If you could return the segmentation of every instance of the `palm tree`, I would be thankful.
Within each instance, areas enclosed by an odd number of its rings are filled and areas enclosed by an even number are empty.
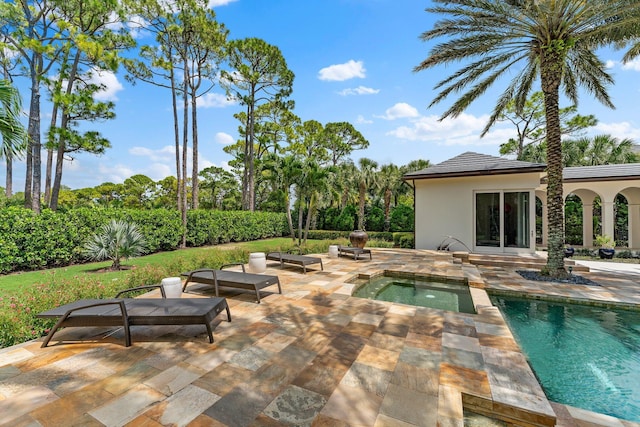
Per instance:
[[[402,183],[400,172],[400,169],[394,163],[381,166],[379,174],[379,180],[382,191],[383,189],[384,213],[385,217],[384,224],[384,231],[389,231],[390,227],[390,214],[391,200],[394,190],[398,188],[398,183]]]
[[[436,66],[462,62],[462,68],[435,85],[440,91],[429,106],[435,105],[453,93],[464,92],[442,116],[455,118],[497,81],[505,81],[514,75],[498,99],[495,107],[481,135],[485,135],[511,102],[515,103],[516,112],[522,110],[535,82],[539,77],[544,98],[547,143],[548,257],[543,273],[553,276],[564,276],[563,244],[564,240],[561,131],[559,112],[559,94],[561,87],[565,96],[575,105],[578,100],[578,87],[582,87],[606,106],[614,107],[607,93],[607,85],[614,83],[604,64],[594,53],[597,48],[618,40],[632,38],[636,35],[640,6],[636,0],[432,0],[436,5],[426,12],[447,17],[435,23],[434,28],[421,34],[422,40],[446,39],[433,47],[428,57],[416,67],[415,71],[425,70]]]
[[[358,230],[365,230],[365,210],[366,194],[368,190],[372,190],[378,185],[376,173],[378,167],[378,163],[368,158],[361,158],[358,163],[359,167],[357,171],[357,176],[359,199]]]
[[[592,138],[584,138],[587,146],[584,152],[584,165],[596,165],[613,164],[632,163],[637,161],[637,156],[633,151],[633,140],[626,138],[620,140],[610,135],[597,135]]]
[[[19,118],[22,106],[19,92],[6,80],[0,80],[0,157],[4,156],[7,161],[6,186],[6,193],[7,197],[11,196],[12,190],[12,172],[11,161],[16,155],[25,151],[27,139],[25,130],[20,122]]]

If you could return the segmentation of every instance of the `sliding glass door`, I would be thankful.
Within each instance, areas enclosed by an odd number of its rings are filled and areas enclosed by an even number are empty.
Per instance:
[[[507,252],[518,252],[524,249],[529,249],[531,244],[531,227],[532,215],[530,201],[532,196],[530,191],[518,192],[507,192],[497,191],[495,192],[479,192],[475,194],[475,247],[480,250]]]

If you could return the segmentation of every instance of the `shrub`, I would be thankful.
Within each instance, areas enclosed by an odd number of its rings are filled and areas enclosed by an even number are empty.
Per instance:
[[[414,231],[414,211],[412,207],[405,205],[401,204],[392,209],[390,220],[390,231],[395,232],[401,232]]]
[[[84,253],[90,260],[97,261],[102,261],[108,259],[113,261],[111,268],[115,270],[120,270],[120,260],[138,256],[144,253],[146,246],[145,239],[138,229],[135,223],[112,220],[106,224],[95,234],[87,241],[84,247]]]
[[[102,208],[82,208],[61,212],[45,210],[39,215],[34,214],[32,210],[16,207],[0,208],[0,274],[18,270],[34,270],[44,268],[69,265],[84,260],[83,248],[86,241],[95,231],[111,220],[115,220],[136,223],[146,242],[148,252],[152,253],[177,249],[181,243],[183,227],[179,212],[175,210],[165,209],[142,210]],[[285,215],[281,213],[197,210],[188,212],[187,245],[197,246],[282,236],[287,227]]]
[[[402,232],[396,232],[398,233],[393,233],[393,237],[394,245],[397,247],[411,249],[415,247],[414,237],[414,233]]]

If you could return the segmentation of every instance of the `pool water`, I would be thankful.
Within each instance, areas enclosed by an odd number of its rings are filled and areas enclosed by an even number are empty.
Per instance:
[[[631,421],[640,422],[640,312],[599,308],[587,306],[555,303],[498,296],[492,296],[494,303],[500,308],[515,337],[523,350],[550,400]]]
[[[392,276],[378,276],[367,281],[354,292],[352,296],[371,299],[439,309],[460,312],[475,314],[474,305],[467,285],[424,279],[401,278]]]

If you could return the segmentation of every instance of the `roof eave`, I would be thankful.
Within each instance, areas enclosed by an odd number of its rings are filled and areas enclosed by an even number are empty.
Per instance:
[[[517,174],[530,173],[543,172],[547,169],[545,165],[540,167],[520,168],[505,169],[485,170],[458,172],[438,173],[433,174],[411,175],[405,175],[402,179],[406,181],[412,180],[433,179],[443,178],[462,177],[497,175]]]

